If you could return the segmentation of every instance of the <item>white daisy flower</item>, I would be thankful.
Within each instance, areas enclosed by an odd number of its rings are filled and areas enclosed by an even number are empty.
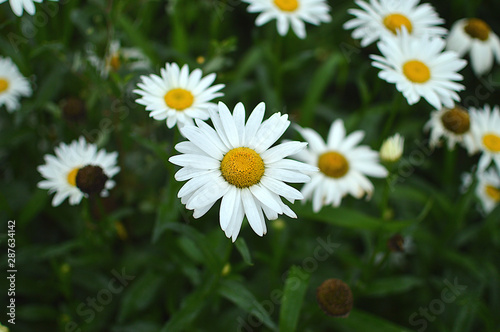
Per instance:
[[[446,35],[447,29],[436,26],[445,22],[440,18],[431,5],[426,3],[419,5],[419,0],[370,0],[370,4],[364,1],[356,0],[356,4],[363,9],[349,9],[348,12],[356,17],[343,24],[343,28],[347,30],[354,29],[351,36],[355,39],[361,39],[361,46],[364,47],[387,36],[394,35],[404,27],[406,28],[409,33],[415,36],[421,36],[426,35],[438,37]]]
[[[146,106],[146,111],[151,111],[150,116],[157,120],[166,120],[167,128],[172,128],[178,122],[182,125],[193,123],[192,119],[197,118],[205,120],[209,118],[207,109],[215,104],[209,101],[224,95],[218,91],[223,88],[224,84],[209,86],[215,81],[216,77],[215,73],[210,74],[202,78],[202,70],[196,69],[190,73],[188,65],[184,65],[181,70],[176,63],[167,63],[165,68],[161,68],[161,77],[152,73],[149,77],[141,75],[142,83],[137,84],[140,89],[132,90],[143,97],[136,100],[137,103]]]
[[[380,149],[380,157],[382,161],[389,162],[394,162],[398,161],[401,157],[403,152],[404,146],[404,138],[398,132],[396,134],[386,139],[383,143]]]
[[[292,203],[303,198],[302,193],[283,182],[304,183],[311,179],[303,173],[316,172],[316,168],[303,163],[284,158],[300,151],[306,147],[306,143],[291,141],[270,148],[281,136],[289,126],[288,116],[275,113],[268,119],[262,122],[265,111],[265,104],[261,103],[254,109],[245,124],[245,110],[242,103],[237,103],[232,115],[225,104],[219,101],[218,108],[209,108],[211,120],[215,128],[196,118],[196,126],[183,126],[179,131],[189,140],[177,144],[175,149],[183,154],[170,157],[170,162],[182,167],[174,176],[177,181],[187,181],[177,194],[188,210],[194,210],[194,218],[202,217],[222,196],[220,211],[220,225],[226,236],[234,242],[238,235],[245,215],[253,231],[260,236],[266,235],[267,229],[264,216],[270,220],[277,219],[280,213],[296,219],[295,213],[281,200],[280,195]]]
[[[19,100],[21,96],[30,97],[32,92],[29,82],[19,71],[17,67],[10,58],[6,58],[0,57],[0,106],[5,105],[8,112],[12,112],[18,109],[20,106]]]
[[[470,58],[473,70],[477,76],[482,75],[490,71],[493,65],[493,59],[496,58],[497,63],[500,63],[500,38],[493,32],[488,24],[482,20],[475,18],[469,19],[462,19],[454,23],[447,38],[447,49],[455,51],[462,57],[468,52],[470,52]]]
[[[422,97],[438,110],[444,106],[450,108],[454,107],[455,101],[461,101],[457,91],[464,90],[464,86],[455,82],[463,79],[462,75],[456,73],[466,65],[466,61],[458,58],[457,53],[450,51],[443,52],[446,43],[441,38],[411,37],[404,27],[397,37],[383,38],[377,45],[383,56],[373,55],[369,56],[373,59],[372,65],[380,69],[378,76],[390,83],[396,84],[396,88],[404,95],[410,105],[417,103]]]
[[[318,167],[320,171],[312,176],[311,182],[305,184],[301,191],[306,199],[312,199],[313,208],[314,212],[318,212],[325,205],[339,206],[343,197],[348,193],[359,199],[366,193],[369,198],[375,188],[365,175],[381,178],[388,176],[387,170],[379,164],[379,153],[366,146],[357,146],[364,137],[364,131],[355,131],[346,137],[344,122],[338,118],[331,126],[326,143],[318,133],[312,129],[297,127],[300,133],[309,144],[307,149],[293,156],[311,165]]]
[[[61,204],[65,199],[69,197],[69,204],[74,205],[80,203],[82,197],[100,193],[101,196],[108,196],[108,190],[114,187],[115,183],[111,178],[119,172],[120,168],[116,165],[118,152],[108,153],[104,150],[97,150],[96,145],[88,143],[81,136],[78,141],[74,141],[69,145],[62,143],[55,149],[55,155],[44,155],[45,164],[38,167],[37,169],[45,179],[37,184],[40,189],[48,189],[50,193],[55,192],[52,202],[53,207]]]
[[[34,15],[36,10],[34,3],[41,3],[44,1],[42,0],[9,0],[10,5],[12,10],[16,16],[20,17],[23,13],[23,8],[29,15]],[[8,0],[0,0],[0,4],[5,2]],[[59,1],[57,0],[48,0],[51,1]]]
[[[480,200],[485,213],[490,213],[500,202],[500,172],[494,168],[490,168],[489,170],[482,172],[478,172],[477,175],[478,183],[476,189],[476,195]]]
[[[492,110],[489,105],[485,105],[483,109],[479,110],[474,108],[470,109],[471,116],[472,132],[476,145],[482,153],[478,165],[478,171],[482,172],[489,166],[492,161],[496,164],[499,171],[500,169],[500,110],[498,106],[494,106]]]
[[[430,135],[430,140],[429,145],[433,148],[441,145],[441,138],[445,137],[447,141],[447,146],[451,151],[455,146],[458,143],[462,144],[467,150],[469,154],[473,154],[477,149],[474,143],[474,139],[472,135],[469,112],[461,106],[456,105],[454,108],[444,108],[440,110],[434,110],[431,114],[430,119],[423,128],[426,130],[431,130]]]
[[[250,5],[247,10],[251,13],[260,13],[256,20],[256,26],[261,26],[273,19],[277,19],[277,27],[278,33],[282,36],[286,35],[291,25],[293,31],[299,38],[304,39],[306,36],[305,22],[315,25],[332,21],[329,13],[330,8],[325,0],[242,0]]]

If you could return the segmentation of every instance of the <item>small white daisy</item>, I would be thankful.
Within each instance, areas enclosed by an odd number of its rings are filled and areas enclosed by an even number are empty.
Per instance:
[[[381,178],[388,176],[387,170],[379,164],[379,153],[366,146],[357,146],[364,137],[364,131],[355,131],[346,137],[344,122],[338,118],[331,126],[326,143],[317,132],[312,129],[297,127],[300,133],[309,144],[307,149],[293,156],[302,161],[319,168],[320,172],[313,175],[311,182],[305,184],[301,191],[306,199],[312,199],[313,208],[314,212],[318,212],[325,205],[339,206],[343,197],[348,193],[359,199],[366,193],[369,198],[375,188],[365,175]]]
[[[485,105],[483,109],[479,110],[474,108],[470,108],[472,131],[476,146],[482,153],[478,165],[478,171],[482,172],[489,166],[492,161],[496,164],[499,171],[500,169],[500,110],[498,106],[494,106],[492,110],[489,105]]]
[[[262,122],[265,111],[265,104],[261,103],[254,109],[245,124],[245,110],[242,102],[236,105],[232,114],[225,104],[219,101],[218,108],[209,109],[211,119],[215,129],[199,119],[195,119],[196,126],[183,126],[179,131],[189,140],[177,144],[175,149],[183,154],[170,157],[170,162],[182,167],[174,176],[177,181],[187,181],[177,194],[188,210],[194,210],[194,218],[202,217],[222,196],[220,211],[220,225],[226,236],[234,242],[238,235],[245,215],[253,231],[260,236],[266,235],[267,229],[264,216],[270,220],[277,219],[279,214],[285,214],[290,217],[296,218],[295,214],[281,199],[280,195],[292,203],[303,198],[300,192],[283,182],[304,183],[311,179],[303,173],[316,172],[316,168],[303,163],[285,158],[290,155],[298,152],[306,147],[306,143],[291,141],[270,148],[281,136],[290,124],[286,116],[276,112],[268,119]]]
[[[429,144],[432,149],[441,144],[441,138],[445,137],[447,141],[447,146],[451,151],[455,146],[458,143],[462,144],[467,150],[469,154],[473,154],[477,149],[475,145],[471,130],[470,117],[468,111],[462,107],[457,105],[453,108],[444,108],[440,110],[434,110],[431,114],[430,119],[423,128],[426,130],[431,130],[430,135],[430,140]]]
[[[325,0],[242,0],[250,5],[247,10],[251,13],[260,13],[256,20],[256,26],[261,26],[273,19],[277,19],[277,27],[278,33],[282,36],[286,35],[291,24],[292,29],[297,36],[303,40],[306,36],[305,22],[315,25],[332,21],[329,13],[330,8]]]
[[[356,39],[361,39],[361,46],[364,47],[388,35],[396,35],[399,30],[404,26],[411,35],[418,36],[426,35],[438,37],[446,35],[447,29],[436,26],[445,22],[440,18],[431,5],[426,3],[419,5],[419,0],[370,0],[369,4],[364,1],[356,0],[356,4],[363,9],[349,9],[348,12],[356,17],[343,24],[343,28],[347,30],[354,29],[351,36]]]
[[[27,97],[31,96],[32,92],[29,82],[19,71],[17,67],[10,58],[6,58],[0,57],[0,106],[5,105],[8,112],[16,111],[20,106],[19,98],[23,96]]]
[[[36,10],[34,3],[34,2],[38,3],[42,3],[44,1],[42,0],[9,0],[10,5],[12,10],[16,16],[20,17],[23,13],[23,8],[29,15],[34,15]],[[8,0],[0,0],[0,4],[5,2]],[[48,0],[51,1],[59,1],[57,0]]]
[[[469,19],[462,19],[454,23],[450,32],[447,38],[447,49],[455,51],[462,57],[468,52],[470,52],[470,58],[473,69],[476,75],[482,75],[490,71],[493,65],[494,56],[498,64],[500,61],[500,38],[493,32],[488,24],[482,20],[475,18]]]
[[[108,153],[104,150],[97,150],[96,145],[88,143],[81,136],[78,141],[74,141],[69,145],[62,143],[55,149],[55,155],[44,155],[45,164],[38,167],[37,169],[45,179],[37,184],[40,189],[48,189],[50,193],[55,192],[52,202],[53,207],[61,204],[65,199],[69,197],[69,202],[72,206],[80,203],[82,197],[100,193],[101,196],[108,196],[108,190],[114,187],[115,183],[111,178],[118,173],[120,169],[116,164],[118,152]]]
[[[150,116],[157,120],[166,120],[167,128],[172,128],[178,121],[181,125],[192,124],[192,119],[197,118],[205,120],[209,118],[207,109],[215,104],[209,101],[224,95],[218,91],[223,88],[224,84],[209,86],[216,80],[216,73],[209,74],[203,78],[201,69],[196,69],[189,74],[189,67],[185,64],[181,70],[176,63],[167,63],[165,68],[161,68],[161,77],[152,73],[149,77],[141,75],[142,83],[138,83],[139,89],[132,90],[143,97],[136,100],[137,103],[146,106],[146,111],[151,111]]]
[[[454,107],[455,101],[461,101],[457,91],[464,90],[464,86],[455,82],[464,79],[457,72],[466,66],[466,61],[458,58],[457,53],[450,51],[443,52],[445,41],[440,38],[418,37],[410,36],[404,27],[396,37],[384,37],[377,45],[383,56],[373,55],[369,56],[373,59],[372,66],[381,69],[378,76],[390,83],[396,84],[396,88],[404,95],[410,105],[417,103],[422,97],[438,110],[444,106],[450,108]]]
[[[386,139],[383,143],[380,149],[380,157],[382,161],[389,162],[394,162],[398,161],[401,157],[403,152],[404,146],[404,138],[398,132],[396,134]]]
[[[494,168],[490,168],[489,170],[482,172],[478,172],[477,175],[478,183],[476,189],[476,195],[480,200],[484,210],[484,212],[489,213],[500,203],[500,172]]]

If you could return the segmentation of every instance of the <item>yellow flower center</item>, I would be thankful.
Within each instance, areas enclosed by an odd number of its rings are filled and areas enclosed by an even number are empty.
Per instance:
[[[0,93],[1,93],[8,89],[9,85],[9,81],[3,78],[0,78]]]
[[[118,70],[121,66],[121,62],[120,57],[118,53],[116,53],[112,55],[109,61],[109,64],[114,71],[118,71]]]
[[[69,184],[76,187],[76,177],[79,170],[79,168],[74,168],[69,172],[67,176],[67,180]]]
[[[402,26],[405,26],[408,32],[411,33],[412,31],[412,24],[410,20],[405,16],[401,14],[395,13],[394,14],[390,14],[385,17],[383,21],[383,22],[387,29],[389,29],[393,34],[397,34],[397,32],[399,29],[400,31]]]
[[[221,172],[224,179],[229,183],[239,188],[245,188],[250,187],[258,183],[264,174],[265,168],[264,162],[258,153],[251,149],[246,147],[241,147],[230,150],[224,157],[221,162]]]
[[[480,39],[478,40],[484,41],[488,40],[491,29],[489,25],[485,22],[482,20],[475,18],[473,18],[468,20],[466,26],[465,24],[464,30],[467,34],[473,38]]]
[[[500,138],[497,134],[490,133],[483,136],[483,143],[486,148],[492,152],[496,153],[500,152]]]
[[[441,119],[443,126],[448,130],[456,134],[460,135],[465,133],[469,131],[470,125],[470,120],[468,112],[463,108],[457,105],[455,108],[447,110],[442,116]]]
[[[299,4],[298,0],[274,0],[274,4],[280,9],[284,11],[291,12],[295,11],[299,6]]]
[[[176,88],[167,92],[164,96],[165,102],[169,108],[181,111],[189,107],[193,104],[194,98],[191,92],[182,88]]]
[[[430,70],[427,65],[422,62],[418,60],[411,60],[406,62],[403,66],[403,73],[408,79],[414,83],[424,83],[430,79],[431,75]]]
[[[349,164],[346,158],[341,154],[337,152],[332,151],[321,154],[319,157],[318,160],[318,167],[322,173],[330,177],[336,178],[340,178],[344,176],[349,170]]]
[[[491,198],[492,200],[496,202],[500,202],[500,188],[497,188],[491,185],[487,185],[485,189],[487,196]]]

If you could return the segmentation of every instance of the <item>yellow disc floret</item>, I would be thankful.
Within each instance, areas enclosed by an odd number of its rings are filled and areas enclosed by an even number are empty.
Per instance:
[[[405,26],[408,32],[411,33],[412,31],[412,24],[410,20],[405,16],[401,14],[397,13],[387,15],[384,19],[383,22],[387,29],[389,29],[393,34],[397,34],[397,30],[401,30],[402,26]]]
[[[487,185],[485,189],[487,196],[496,202],[500,202],[500,188],[497,188],[491,185]]]
[[[79,168],[73,168],[67,175],[67,180],[70,185],[75,186],[76,186],[76,177],[79,170]]]
[[[416,83],[423,83],[427,82],[430,78],[431,74],[430,70],[428,66],[422,62],[418,60],[411,60],[406,62],[403,66],[403,73],[411,82]]]
[[[274,4],[279,8],[284,11],[291,12],[295,11],[299,6],[299,4],[298,0],[274,0]]]
[[[239,188],[247,188],[259,183],[265,171],[265,166],[263,161],[259,154],[250,148],[244,147],[240,147],[231,150],[224,156],[221,162],[221,172],[224,179],[229,183]]]
[[[468,20],[466,25],[464,26],[464,30],[467,34],[473,38],[480,39],[478,40],[484,41],[488,40],[491,29],[489,25],[485,22],[482,20],[476,18],[472,18]]]
[[[500,137],[496,134],[490,133],[483,136],[483,143],[486,148],[490,151],[496,153],[500,152]]]
[[[191,92],[182,88],[176,88],[167,92],[164,96],[165,102],[169,108],[181,111],[189,107],[193,104],[194,98]]]
[[[8,89],[9,85],[9,84],[8,80],[4,79],[5,78],[0,78],[0,93],[1,93]]]
[[[341,154],[337,152],[333,151],[329,151],[319,156],[318,163],[318,167],[321,172],[330,177],[335,178],[340,178],[347,174],[349,170],[349,164],[346,158]]]

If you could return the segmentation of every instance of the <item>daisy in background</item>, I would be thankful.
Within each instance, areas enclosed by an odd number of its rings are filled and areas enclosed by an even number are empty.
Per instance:
[[[325,0],[242,0],[250,5],[247,10],[251,13],[260,13],[256,20],[256,26],[261,26],[276,18],[278,33],[282,36],[286,36],[290,25],[294,33],[303,40],[306,36],[305,22],[315,25],[322,23],[326,23],[331,21],[331,17],[329,13],[330,8]]]
[[[494,168],[490,168],[490,169],[482,172],[478,172],[477,175],[478,183],[476,189],[476,194],[480,201],[482,205],[484,212],[488,214],[500,203],[500,171]]]
[[[115,183],[111,178],[119,172],[120,168],[116,165],[118,152],[108,153],[104,150],[97,150],[96,145],[88,143],[81,136],[78,141],[74,141],[69,145],[62,143],[55,149],[55,155],[44,155],[45,164],[38,167],[37,169],[45,179],[37,184],[40,189],[48,189],[50,193],[55,192],[52,202],[52,206],[58,206],[67,198],[69,198],[69,204],[74,205],[79,204],[83,196],[87,197],[94,194],[99,194],[104,197],[108,195],[108,190],[114,187]]]
[[[285,158],[306,148],[306,143],[293,141],[284,143],[271,147],[281,136],[289,126],[288,116],[275,113],[268,119],[262,122],[265,111],[265,104],[261,103],[253,110],[245,124],[245,108],[241,102],[236,105],[232,114],[225,104],[219,101],[218,108],[209,108],[210,115],[214,128],[196,118],[196,126],[185,126],[180,128],[181,134],[189,140],[177,144],[175,149],[181,153],[168,159],[174,164],[183,167],[174,175],[177,181],[187,181],[177,194],[188,210],[194,210],[194,218],[202,217],[221,197],[220,216],[220,225],[226,236],[234,242],[238,235],[245,215],[251,227],[257,235],[262,236],[267,232],[265,218],[274,221],[281,213],[296,219],[295,213],[281,200],[282,196],[291,203],[304,198],[300,192],[284,182],[301,183],[310,181],[310,177],[305,174],[317,171],[316,167]]]
[[[392,163],[398,161],[401,157],[403,153],[404,147],[404,138],[398,132],[396,134],[386,139],[383,143],[380,149],[380,157],[382,161]]]
[[[462,57],[469,52],[473,71],[479,76],[489,72],[493,66],[494,58],[500,64],[500,38],[493,32],[488,24],[482,20],[475,18],[462,19],[454,23],[447,38],[447,49],[455,51]]]
[[[440,37],[446,34],[447,29],[436,26],[444,23],[444,20],[440,18],[431,5],[426,3],[419,5],[419,0],[370,0],[370,4],[364,1],[357,0],[356,3],[362,10],[358,9],[349,9],[348,12],[356,17],[343,24],[343,28],[347,30],[354,29],[351,36],[355,39],[361,39],[361,46],[365,47],[370,44],[387,36],[396,35],[404,26],[410,35],[419,36],[426,35]]]
[[[443,52],[445,41],[440,38],[416,37],[409,35],[405,27],[397,36],[383,38],[377,45],[383,56],[371,55],[373,67],[381,69],[378,76],[390,83],[395,83],[398,91],[402,92],[410,105],[417,103],[422,97],[434,107],[439,110],[444,106],[450,108],[454,107],[455,102],[461,101],[457,91],[464,90],[464,86],[455,82],[464,78],[457,72],[466,66],[466,61],[458,58],[457,52],[449,51]]]
[[[482,154],[479,160],[478,167],[478,172],[482,172],[489,166],[492,161],[496,164],[498,170],[500,171],[500,109],[498,106],[494,106],[492,110],[489,105],[485,105],[483,109],[470,108],[472,128],[471,128],[473,137],[476,145]]]
[[[366,146],[357,146],[364,137],[364,131],[356,131],[347,136],[343,121],[338,119],[331,126],[326,143],[318,133],[312,129],[296,127],[298,131],[308,143],[308,148],[292,156],[311,165],[318,167],[320,171],[312,176],[311,182],[305,184],[301,191],[306,200],[312,199],[313,209],[317,213],[325,205],[339,206],[343,197],[349,194],[359,199],[366,194],[370,197],[374,189],[372,183],[367,179],[366,175],[379,178],[385,178],[388,174],[387,170],[379,164],[379,153]]]
[[[210,85],[216,80],[216,73],[209,74],[203,78],[201,69],[196,69],[190,73],[188,65],[184,65],[181,70],[176,63],[167,63],[165,68],[161,68],[161,76],[152,74],[149,76],[141,76],[142,82],[137,84],[138,88],[132,91],[142,97],[136,100],[137,103],[146,106],[146,111],[151,111],[150,116],[157,120],[166,120],[167,127],[171,128],[178,123],[182,125],[193,123],[193,119],[198,118],[206,121],[209,117],[208,108],[216,105],[210,101],[224,94],[218,91],[223,88],[225,84]]]
[[[34,3],[34,2],[38,3],[42,3],[43,0],[9,0],[10,5],[12,10],[16,16],[20,17],[23,13],[23,8],[29,15],[34,15],[36,10]],[[0,4],[1,4],[7,1],[8,0],[0,0]],[[48,0],[51,1],[59,1],[57,0]]]
[[[440,110],[434,110],[431,114],[430,120],[424,125],[424,130],[431,130],[430,135],[430,140],[429,144],[432,149],[441,144],[441,138],[445,137],[447,141],[447,146],[451,151],[455,146],[458,143],[462,144],[467,150],[470,155],[477,151],[471,129],[470,118],[468,111],[464,108],[458,105],[452,108],[444,108]]]
[[[110,72],[116,72],[125,65],[128,69],[133,70],[150,69],[150,63],[148,59],[139,49],[133,48],[127,48],[121,47],[120,41],[114,39],[109,45],[104,60],[100,57],[92,50],[87,50],[87,59],[100,73],[102,78],[107,78]]]
[[[16,111],[20,106],[19,98],[23,96],[28,97],[32,95],[32,90],[28,81],[19,71],[17,67],[10,58],[6,58],[0,57],[0,106],[5,105],[8,112]]]

